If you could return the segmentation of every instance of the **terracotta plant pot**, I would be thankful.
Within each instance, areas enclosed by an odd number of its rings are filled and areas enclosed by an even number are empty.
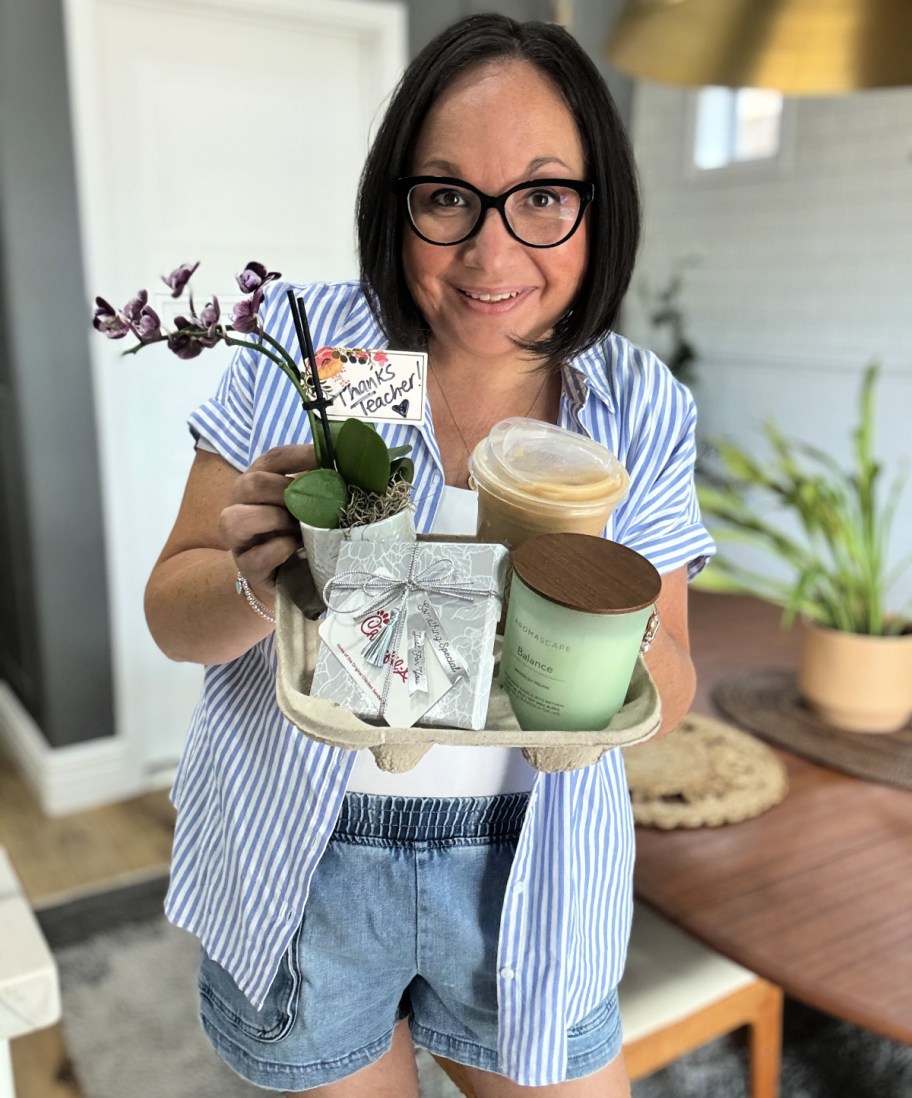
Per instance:
[[[797,675],[799,692],[810,707],[835,728],[858,733],[887,733],[899,731],[912,715],[912,634],[885,637],[854,634],[821,627],[803,620]]]

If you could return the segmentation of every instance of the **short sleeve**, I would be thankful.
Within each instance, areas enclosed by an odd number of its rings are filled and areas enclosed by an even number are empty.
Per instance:
[[[715,545],[702,522],[694,478],[696,455],[696,410],[691,393],[655,360],[654,368],[647,372],[639,372],[631,380],[631,390],[625,402],[630,419],[626,425],[627,445],[622,457],[631,479],[630,493],[615,514],[613,538],[648,558],[661,573],[667,573],[687,565],[690,578],[698,573],[715,550]]]
[[[205,439],[211,448],[235,468],[242,471],[250,466],[254,395],[254,381],[257,355],[248,348],[239,348],[235,353],[212,398],[201,405],[189,416],[188,425],[194,439]]]

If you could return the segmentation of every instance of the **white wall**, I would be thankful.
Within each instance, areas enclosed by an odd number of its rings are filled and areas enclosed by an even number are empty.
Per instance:
[[[647,323],[640,293],[644,284],[660,289],[678,262],[692,256],[681,297],[688,333],[699,354],[694,386],[702,436],[735,435],[763,452],[758,433],[761,421],[772,417],[780,427],[847,460],[861,370],[873,358],[884,364],[877,404],[877,451],[892,472],[912,454],[912,90],[871,91],[847,97],[789,100],[792,148],[781,171],[695,179],[687,165],[693,92],[642,82],[636,88],[632,132],[642,179],[646,211],[644,244],[624,320],[627,335],[663,353],[663,339]],[[912,484],[903,496],[893,542],[893,559],[907,553],[912,541]],[[906,580],[901,597],[912,597],[912,582]]]
[[[118,306],[146,286],[153,306],[167,323],[186,306],[186,296],[175,306],[157,275],[187,261],[202,260],[194,282],[197,306],[217,294],[226,313],[238,295],[233,275],[252,257],[299,280],[357,276],[352,216],[358,179],[375,121],[405,62],[406,10],[402,3],[353,0],[66,0],[67,33],[86,285]],[[223,345],[188,363],[174,358],[161,345],[124,362],[121,345],[96,337],[91,344],[99,434],[111,609],[117,735],[149,773],[175,765],[203,679],[201,666],[166,661],[151,639],[143,616],[143,592],[147,578],[174,521],[193,454],[185,416],[213,391],[230,355]],[[209,43],[204,62],[174,54],[174,41]],[[329,57],[346,78],[328,94],[322,59]],[[238,95],[238,79],[257,92]],[[122,136],[136,131],[132,145]]]

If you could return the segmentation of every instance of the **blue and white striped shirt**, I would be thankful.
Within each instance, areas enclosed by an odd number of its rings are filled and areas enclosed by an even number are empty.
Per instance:
[[[254,1004],[260,1007],[304,911],[311,879],[337,819],[355,754],[310,740],[284,718],[275,701],[275,650],[271,636],[231,663],[208,667],[172,793],[178,812],[166,913],[174,924],[193,932]],[[499,1070],[523,1086],[561,1082],[566,1072],[567,1029],[595,1009],[621,980],[632,912],[633,824],[621,752],[610,751],[595,765],[575,771],[536,775],[503,907],[498,956]],[[631,490],[613,516],[613,538],[645,555],[663,573],[687,564],[695,571],[714,547],[700,520],[693,483],[695,411],[690,395],[651,354],[612,334],[564,369],[559,424],[603,442],[627,466]],[[191,415],[190,427],[234,467],[242,471],[267,448],[308,439],[307,418],[285,376],[266,358],[244,348],[236,355],[215,396]],[[356,283],[300,286],[316,345],[382,348],[387,343]],[[381,424],[377,427],[389,445],[411,444],[416,470],[413,498],[418,531],[429,531],[442,496],[444,474],[429,412],[424,425]],[[261,310],[268,331],[300,358],[283,284],[271,284]]]

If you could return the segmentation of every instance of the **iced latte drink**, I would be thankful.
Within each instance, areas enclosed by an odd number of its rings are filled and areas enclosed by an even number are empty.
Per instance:
[[[469,460],[470,479],[478,493],[478,541],[501,543],[514,550],[528,538],[539,534],[564,532],[600,535],[616,505],[626,496],[630,480],[624,467],[606,447],[582,435],[537,420],[514,418],[501,421],[476,447]]]

